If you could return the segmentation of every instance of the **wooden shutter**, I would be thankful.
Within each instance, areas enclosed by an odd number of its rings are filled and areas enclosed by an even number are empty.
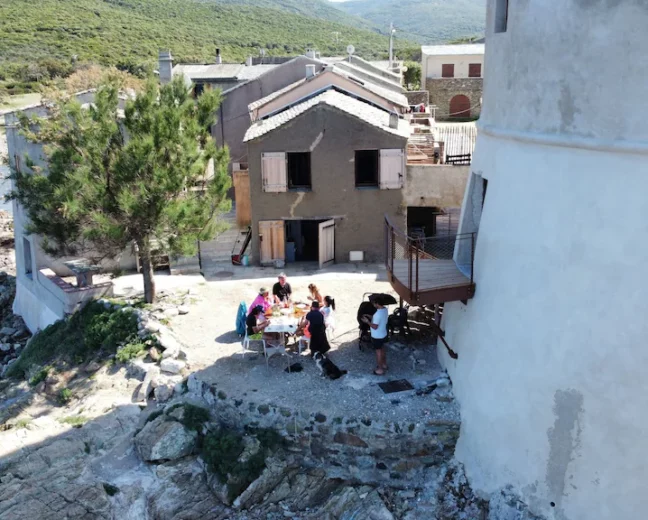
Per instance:
[[[271,153],[262,153],[262,171],[263,191],[276,193],[287,191],[286,156],[285,152],[275,152]]]
[[[480,78],[481,76],[481,66],[480,62],[475,64],[469,64],[469,77],[474,78]]]
[[[403,186],[404,162],[404,149],[384,149],[380,151],[380,189],[401,189]]]
[[[454,76],[454,64],[442,64],[442,77],[445,78],[453,78]]]

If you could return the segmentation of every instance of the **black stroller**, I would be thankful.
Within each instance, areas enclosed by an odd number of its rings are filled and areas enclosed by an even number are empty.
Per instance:
[[[362,321],[362,317],[366,315],[373,316],[377,310],[372,303],[377,299],[383,305],[395,305],[397,302],[393,296],[387,294],[377,293],[365,293],[363,296],[363,301],[360,305],[357,312],[357,319],[359,327],[359,347],[361,351],[364,346],[371,343],[370,326]]]

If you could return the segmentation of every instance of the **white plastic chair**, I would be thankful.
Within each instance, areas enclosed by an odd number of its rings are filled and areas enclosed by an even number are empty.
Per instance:
[[[243,358],[247,352],[260,353],[259,351],[250,348],[250,343],[253,341],[258,341],[262,343],[263,349],[263,354],[266,360],[266,364],[268,368],[268,361],[267,348],[266,343],[264,339],[251,339],[248,335],[246,329],[246,333],[244,338],[242,341],[242,352]]]
[[[310,344],[310,338],[306,337],[307,336],[303,336],[299,338],[298,343],[298,354],[300,354],[305,350],[309,348]]]

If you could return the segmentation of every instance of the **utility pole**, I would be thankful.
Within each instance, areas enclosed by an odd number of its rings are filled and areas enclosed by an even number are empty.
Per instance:
[[[390,32],[389,53],[389,69],[391,70],[393,66],[393,40],[395,32],[396,32],[394,28],[393,22],[391,23],[390,24]]]

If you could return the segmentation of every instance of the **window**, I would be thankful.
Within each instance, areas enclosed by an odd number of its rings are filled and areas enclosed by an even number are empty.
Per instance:
[[[475,64],[469,64],[469,77],[474,78],[480,78],[481,76],[481,66],[480,62]]]
[[[201,95],[202,95],[205,89],[205,84],[201,83],[196,83],[194,87],[193,93],[195,98],[197,98]]]
[[[27,238],[23,237],[23,249],[24,267],[25,273],[28,277],[32,278],[33,268],[32,261],[31,246],[30,242]]]
[[[442,64],[442,77],[447,78],[454,78],[454,64]]]
[[[312,188],[311,173],[311,156],[310,152],[300,152],[298,153],[287,153],[287,162],[288,184],[288,189],[306,189],[310,190]]]
[[[507,32],[508,12],[508,0],[496,0],[494,32],[497,33]]]
[[[356,150],[355,155],[355,175],[356,187],[378,187],[379,171],[379,150]]]

